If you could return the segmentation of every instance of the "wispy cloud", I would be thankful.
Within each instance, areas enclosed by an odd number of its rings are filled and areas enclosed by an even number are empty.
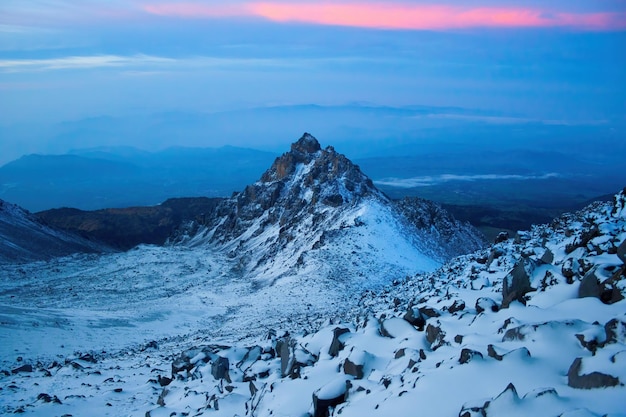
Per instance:
[[[576,12],[524,7],[469,6],[432,4],[410,4],[398,2],[333,2],[306,2],[302,3],[288,2],[251,2],[229,5],[209,5],[202,3],[181,2],[172,3],[145,4],[144,10],[152,14],[190,18],[209,18],[242,16],[263,18],[271,21],[386,29],[419,30],[437,30],[485,27],[499,28],[548,27],[568,27],[589,30],[626,30],[626,12]]]
[[[229,58],[205,56],[197,56],[178,58],[173,58],[138,54],[129,56],[115,55],[99,55],[73,56],[44,59],[18,59],[0,60],[0,72],[10,73],[67,70],[83,70],[103,68],[118,68],[123,70],[125,75],[157,75],[163,73],[163,69],[203,69],[210,68],[227,70],[252,69],[256,71],[265,69],[308,68],[318,65],[325,66],[341,63],[366,61],[366,58],[353,57],[319,58]]]
[[[133,66],[151,64],[159,64],[175,62],[172,59],[166,58],[143,55],[126,56],[110,55],[96,55],[92,56],[74,56],[46,59],[24,59],[0,60],[0,70],[7,72],[40,71],[49,70],[80,69],[87,69],[109,67],[118,67]]]
[[[430,186],[453,181],[469,181],[492,180],[542,180],[559,177],[560,175],[556,173],[549,173],[541,175],[508,175],[492,174],[470,175],[462,175],[446,174],[435,176],[424,176],[408,178],[386,178],[374,181],[376,184],[386,186],[401,188],[412,188]]]

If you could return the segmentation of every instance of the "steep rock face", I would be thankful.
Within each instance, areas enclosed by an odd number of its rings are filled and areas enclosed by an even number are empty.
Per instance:
[[[89,241],[76,235],[55,229],[47,225],[25,210],[13,204],[0,200],[0,263],[23,262],[48,259],[59,256],[63,256],[79,252],[85,252],[89,253],[110,251],[111,249],[102,244]]]
[[[372,181],[352,162],[329,146],[323,149],[314,137],[307,133],[291,146],[291,150],[279,157],[260,179],[221,204],[216,211],[216,215],[202,224],[194,223],[174,241],[191,245],[208,244],[228,253],[242,273],[260,276],[272,280],[298,269],[319,268],[338,277],[352,264],[361,266],[379,276],[386,273],[395,275],[434,269],[449,257],[480,248],[478,235],[470,226],[457,223],[447,215],[431,216],[426,223],[413,222],[404,214],[410,212],[408,203],[399,208],[373,185]],[[448,244],[452,236],[465,241]],[[419,203],[412,203],[413,211],[419,211]]]
[[[481,233],[467,222],[463,223],[457,220],[447,211],[438,204],[431,201],[416,197],[406,197],[401,200],[395,202],[398,209],[416,228],[422,231],[426,238],[440,242],[448,257],[452,257],[472,252],[481,248],[484,246],[484,238]]]

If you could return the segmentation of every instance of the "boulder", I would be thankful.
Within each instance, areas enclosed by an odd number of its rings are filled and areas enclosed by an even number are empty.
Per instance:
[[[45,403],[49,403],[62,404],[58,397],[56,396],[52,396],[46,393],[40,393],[37,398],[37,400],[41,400]]]
[[[589,389],[611,387],[619,385],[620,383],[619,379],[610,375],[598,372],[594,372],[587,374],[579,375],[582,367],[582,358],[576,358],[570,367],[568,373],[568,385],[573,388],[582,389]]]
[[[578,292],[578,297],[581,298],[591,297],[600,298],[601,292],[601,286],[598,278],[596,274],[596,268],[594,268],[586,273],[581,281]]]
[[[229,362],[228,358],[218,356],[212,361],[211,368],[211,373],[213,377],[217,380],[223,379],[230,383],[232,382],[229,373]]]
[[[293,365],[294,360],[293,356],[293,350],[291,346],[291,339],[288,337],[277,341],[276,348],[277,356],[281,357],[281,374],[283,377],[288,376],[290,372]]]
[[[426,319],[418,308],[410,307],[404,315],[403,318],[405,320],[418,329],[418,330],[423,331],[424,327],[426,323]]]
[[[332,414],[329,408],[334,407],[345,402],[348,396],[349,381],[341,378],[338,378],[325,385],[313,393],[313,409],[314,407],[313,417],[328,417]]]
[[[617,248],[616,253],[620,260],[625,264],[626,264],[626,238]]]
[[[496,244],[507,241],[509,238],[509,233],[506,231],[501,231],[497,236],[494,241],[495,245]]]
[[[618,343],[622,343],[626,342],[626,322],[616,319],[612,319],[606,323],[604,327],[606,335],[605,344]]]
[[[162,377],[164,376],[159,375],[157,380],[160,386],[163,387],[168,386],[172,381],[172,379],[167,377]]]
[[[503,355],[498,354],[492,344],[490,344],[489,343],[487,352],[489,357],[491,357],[499,361],[500,361],[503,359]]]
[[[451,314],[453,314],[459,311],[463,311],[465,308],[465,302],[462,300],[455,300],[453,304],[448,308],[448,312]]]
[[[350,358],[346,358],[343,364],[343,370],[345,374],[354,376],[356,380],[357,379],[362,379],[364,376],[364,365],[355,363],[350,360]]]
[[[446,333],[442,330],[440,326],[437,326],[430,324],[426,328],[426,339],[430,346],[433,351],[446,344],[445,337]]]
[[[497,304],[493,299],[486,297],[481,297],[476,300],[475,308],[477,313],[479,314],[486,311],[497,312],[499,311],[499,308]]]
[[[33,372],[33,368],[32,365],[28,364],[26,364],[12,370],[11,373],[14,374],[20,373],[23,372]]]
[[[478,357],[482,359],[483,357],[482,353],[467,348],[463,348],[460,355],[459,362],[460,364],[464,364],[468,363],[474,359],[474,358]]]
[[[535,291],[535,289],[531,287],[531,277],[538,263],[530,258],[521,258],[503,280],[503,287],[502,291],[503,297],[502,308],[508,308],[511,302],[518,301],[525,305],[526,301],[524,297],[528,292]]]
[[[347,333],[350,333],[350,330],[346,328],[335,328],[333,331],[333,339],[330,346],[328,354],[333,357],[336,357],[341,350],[345,347],[345,344],[340,340],[341,336]]]
[[[552,263],[554,260],[554,255],[550,249],[546,248],[545,252],[543,254],[540,259],[541,262],[545,264],[552,264]]]
[[[428,307],[422,307],[424,308],[419,308],[419,311],[422,316],[429,318],[433,318],[440,317],[441,315],[440,311],[436,309]]]

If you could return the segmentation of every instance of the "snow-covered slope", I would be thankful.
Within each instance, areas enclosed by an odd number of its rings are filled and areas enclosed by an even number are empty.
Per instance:
[[[261,179],[222,204],[216,216],[208,219],[204,225],[193,224],[175,241],[191,246],[206,245],[217,251],[228,254],[236,263],[237,273],[256,281],[259,286],[285,278],[319,275],[338,280],[353,281],[361,288],[388,282],[391,277],[433,270],[451,257],[474,250],[482,246],[478,231],[471,227],[444,216],[447,223],[438,223],[439,217],[430,217],[428,224],[418,224],[424,215],[415,220],[405,215],[411,206],[414,214],[429,203],[423,201],[405,202],[400,208],[375,187],[370,179],[355,165],[331,147],[323,149],[314,137],[305,133],[286,153],[279,157]],[[456,233],[458,238],[453,246],[443,235]]]
[[[454,259],[435,272],[397,279],[383,289],[341,295],[291,284],[289,279],[280,279],[275,285],[253,290],[231,273],[228,262],[206,256],[206,249],[141,247],[131,252],[88,260],[77,257],[51,265],[31,264],[12,271],[0,289],[2,366],[6,371],[0,378],[0,412],[32,415],[191,416],[465,416],[625,416],[626,380],[626,276],[626,193],[619,193],[613,204],[598,204],[477,252]],[[93,280],[94,288],[83,293],[73,289],[79,282]],[[29,298],[23,283],[43,289]],[[17,273],[26,278],[17,286]],[[90,337],[78,341],[82,331]]]
[[[16,205],[0,200],[0,264],[38,260],[43,260],[79,252],[100,252],[110,250],[103,245],[91,242],[77,236],[54,229],[42,223],[29,213]]]

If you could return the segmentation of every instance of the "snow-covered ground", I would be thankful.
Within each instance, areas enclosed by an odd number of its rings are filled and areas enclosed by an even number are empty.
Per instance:
[[[457,258],[433,272],[414,274],[438,266],[424,264],[424,253],[408,249],[383,227],[366,227],[382,214],[358,216],[366,225],[338,230],[326,246],[310,253],[312,261],[273,281],[251,279],[237,269],[233,259],[202,246],[140,247],[125,254],[79,255],[52,261],[8,266],[1,271],[0,288],[0,414],[22,412],[29,415],[192,416],[202,415],[247,416],[414,416],[626,416],[626,310],[624,268],[626,217],[623,194],[621,203],[600,205],[494,245],[483,251]],[[402,266],[390,272],[381,267],[389,261]],[[327,272],[343,264],[341,277]],[[402,258],[392,258],[393,251],[401,252]]]

